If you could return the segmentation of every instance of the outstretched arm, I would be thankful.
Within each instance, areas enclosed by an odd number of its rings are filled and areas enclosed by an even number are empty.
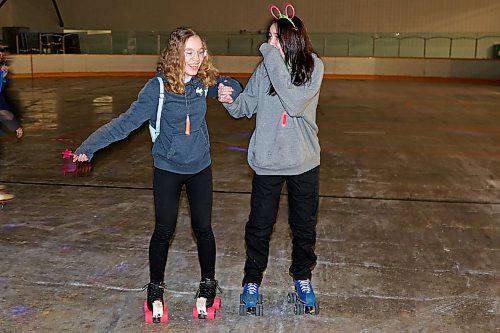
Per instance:
[[[99,128],[93,133],[77,148],[73,157],[73,161],[84,161],[91,160],[95,152],[105,147],[114,142],[124,139],[134,130],[140,126],[151,117],[151,113],[155,111],[158,101],[159,82],[155,79],[150,79],[139,94],[137,100],[131,104],[130,108],[124,113]]]

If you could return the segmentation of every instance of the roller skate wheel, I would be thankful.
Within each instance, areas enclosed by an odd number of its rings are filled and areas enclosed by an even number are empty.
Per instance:
[[[318,303],[316,302],[314,307],[315,313],[314,311],[314,315],[318,315],[320,312],[320,308]]]
[[[299,303],[296,303],[294,307],[294,312],[296,315],[300,315],[304,314],[304,305]]]
[[[193,309],[192,314],[192,318],[194,318],[198,319],[198,312],[196,306],[194,306]]]
[[[147,300],[145,300],[144,303],[144,308],[145,322],[148,323],[152,323],[153,321],[152,313],[149,309],[147,304]]]
[[[221,300],[220,298],[216,298],[215,297],[214,302],[212,306],[215,310],[219,310],[221,307]]]
[[[263,316],[263,305],[261,304],[257,304],[257,306],[255,310],[255,315],[258,316]]]
[[[240,304],[239,307],[239,315],[242,316],[246,316],[247,312],[246,313],[246,308],[244,304]]]
[[[208,309],[207,310],[207,318],[211,320],[215,319],[216,312],[214,308],[212,307]]]

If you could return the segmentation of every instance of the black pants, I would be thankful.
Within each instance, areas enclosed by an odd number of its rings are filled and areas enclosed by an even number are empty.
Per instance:
[[[251,209],[249,220],[246,225],[245,233],[246,251],[247,257],[244,270],[245,275],[242,283],[262,283],[263,273],[267,266],[268,260],[270,239],[276,220],[281,190],[286,180],[288,192],[289,223],[292,233],[292,263],[289,269],[290,273],[294,279],[310,279],[317,258],[314,251],[316,239],[317,212],[319,197],[319,166],[300,175],[290,176],[263,176],[254,174],[252,185]]]
[[[164,282],[164,273],[168,255],[168,248],[176,227],[179,201],[182,187],[185,183],[191,215],[192,228],[196,238],[198,250],[198,257],[201,269],[201,277],[214,279],[215,273],[215,264],[216,250],[215,241],[211,226],[212,196],[213,187],[211,165],[197,174],[178,174],[155,168],[153,182],[156,222],[149,249],[150,281]]]
[[[19,124],[15,118],[11,111],[6,108],[2,108],[2,105],[0,105],[0,125],[5,125],[8,129],[12,131],[16,131],[16,129],[20,127]]]

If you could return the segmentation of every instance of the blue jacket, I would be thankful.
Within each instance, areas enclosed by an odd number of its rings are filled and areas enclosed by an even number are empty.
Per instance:
[[[208,167],[211,163],[209,134],[205,118],[207,107],[205,92],[205,88],[200,80],[195,75],[185,86],[185,94],[178,94],[165,90],[161,121],[160,132],[153,145],[152,152],[155,167],[167,171],[183,174],[194,174]],[[144,122],[148,121],[155,127],[157,109],[159,98],[160,86],[156,76],[160,76],[165,80],[162,74],[158,74],[147,82],[139,94],[137,100],[133,102],[127,111],[99,128],[93,133],[76,149],[75,154],[86,154],[90,160],[96,151],[126,137],[134,130],[141,126]],[[219,77],[216,84],[208,89],[207,97],[217,97],[217,85],[221,82],[234,88],[233,98],[237,97],[242,90],[241,86],[238,81],[228,77]],[[188,114],[191,126],[190,136],[185,134],[185,126]]]

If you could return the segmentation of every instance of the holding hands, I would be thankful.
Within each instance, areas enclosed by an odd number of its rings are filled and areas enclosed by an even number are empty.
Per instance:
[[[232,94],[234,90],[232,87],[228,86],[226,86],[222,83],[221,82],[218,86],[218,100],[223,103],[227,103],[229,104],[233,103],[233,102]]]

